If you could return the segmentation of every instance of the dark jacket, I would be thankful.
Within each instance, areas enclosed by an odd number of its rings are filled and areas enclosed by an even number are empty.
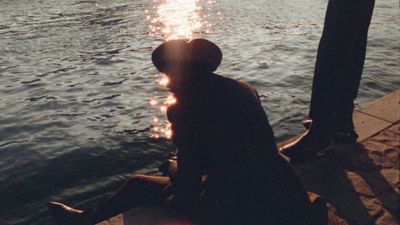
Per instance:
[[[269,221],[276,225],[303,224],[297,222],[302,221],[309,203],[305,191],[288,164],[278,153],[272,130],[255,89],[245,83],[214,74],[205,74],[182,96],[177,96],[177,103],[169,107],[167,112],[168,118],[172,124],[173,140],[178,149],[178,175],[175,184],[177,188],[177,196],[185,201],[192,202],[199,198],[201,191],[207,204],[218,217],[225,215],[235,219],[240,225],[239,220],[245,218],[253,218],[259,221]],[[207,183],[202,187],[201,178],[203,174],[207,175]],[[304,215],[299,217],[297,212],[303,213]],[[247,221],[246,224],[259,224]]]

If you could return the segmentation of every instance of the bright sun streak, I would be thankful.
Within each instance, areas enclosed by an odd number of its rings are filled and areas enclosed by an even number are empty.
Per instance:
[[[202,26],[198,12],[200,8],[198,5],[198,0],[166,0],[164,4],[159,6],[158,11],[161,20],[164,24],[163,32],[167,35],[167,40],[171,39],[184,38],[188,39],[192,38],[193,32],[198,29]]]
[[[154,0],[155,6],[154,5],[155,12],[155,16],[147,15],[145,18],[151,22],[150,29],[152,34],[162,34],[165,40],[178,39],[192,39],[195,32],[199,31],[204,27],[209,27],[212,25],[202,20],[200,12],[203,9],[200,5],[200,0]],[[207,2],[207,4],[211,4],[214,2]]]
[[[157,13],[159,17],[159,22],[163,23],[162,31],[166,37],[167,40],[174,39],[182,38],[191,39],[195,30],[199,29],[202,25],[198,11],[200,10],[200,6],[198,6],[199,0],[167,0],[162,4],[158,5]]]

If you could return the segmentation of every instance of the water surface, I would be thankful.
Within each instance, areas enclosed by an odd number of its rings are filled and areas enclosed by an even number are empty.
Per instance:
[[[44,205],[51,199],[59,199],[70,204],[86,207],[94,204],[123,181],[132,172],[154,173],[157,166],[174,147],[164,139],[150,139],[153,116],[162,116],[158,109],[148,105],[151,99],[164,100],[168,93],[157,85],[158,74],[150,60],[151,51],[167,37],[161,30],[152,30],[152,26],[163,26],[145,18],[157,16],[157,6],[164,1],[136,0],[66,0],[1,0],[0,8],[0,224],[51,224]],[[214,2],[199,1],[200,8],[194,9],[201,23],[191,34],[195,37],[204,37],[216,42],[224,51],[224,59],[217,73],[234,78],[244,80],[255,86],[259,92],[278,141],[285,139],[303,130],[299,121],[306,118],[317,46],[321,33],[327,1],[273,0],[218,0]],[[367,57],[358,99],[359,103],[367,102],[399,88],[400,55],[399,2],[392,0],[377,1],[370,31]]]

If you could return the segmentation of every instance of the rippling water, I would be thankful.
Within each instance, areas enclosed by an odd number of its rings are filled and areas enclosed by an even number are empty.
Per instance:
[[[157,14],[155,6],[162,0],[87,0],[1,0],[0,8],[0,224],[51,224],[45,208],[45,203],[51,199],[61,199],[65,202],[86,206],[93,205],[106,193],[112,190],[132,172],[154,173],[157,166],[173,148],[165,139],[150,139],[151,119],[161,113],[148,105],[150,99],[163,99],[167,93],[156,84],[157,73],[150,60],[151,51],[166,38],[152,29],[152,21],[145,18]],[[214,41],[223,49],[224,58],[218,73],[247,81],[256,87],[259,92],[278,140],[282,140],[301,131],[300,121],[306,117],[317,47],[321,32],[327,1],[273,0],[244,1],[240,0],[217,0],[216,2],[200,1],[201,8],[196,9],[205,25],[195,30],[194,37],[204,37]],[[400,55],[399,2],[394,0],[377,1],[371,27],[367,57],[358,101],[365,102],[376,98],[399,88]]]

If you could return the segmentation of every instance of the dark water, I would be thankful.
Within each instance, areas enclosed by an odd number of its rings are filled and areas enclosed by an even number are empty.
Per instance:
[[[147,10],[152,13],[154,2],[149,0],[84,1],[72,0],[0,0],[0,220],[0,224],[51,224],[44,205],[51,199],[60,199],[65,202],[83,207],[92,205],[122,182],[132,172],[154,173],[157,166],[173,148],[165,139],[150,139],[151,118],[160,113],[148,105],[149,99],[162,99],[167,93],[156,85],[157,72],[150,63],[151,50],[163,41],[162,35],[149,35],[149,21],[145,19]],[[261,96],[278,141],[302,131],[300,121],[306,117],[317,47],[321,32],[327,1],[273,0],[244,1],[240,0],[219,0],[200,11],[213,26],[208,31],[200,29],[194,36],[208,38],[219,44],[224,53],[224,59],[218,73],[247,81],[256,87]],[[399,2],[394,0],[377,1],[370,31],[368,50],[358,101],[362,104],[399,88],[400,48]]]

